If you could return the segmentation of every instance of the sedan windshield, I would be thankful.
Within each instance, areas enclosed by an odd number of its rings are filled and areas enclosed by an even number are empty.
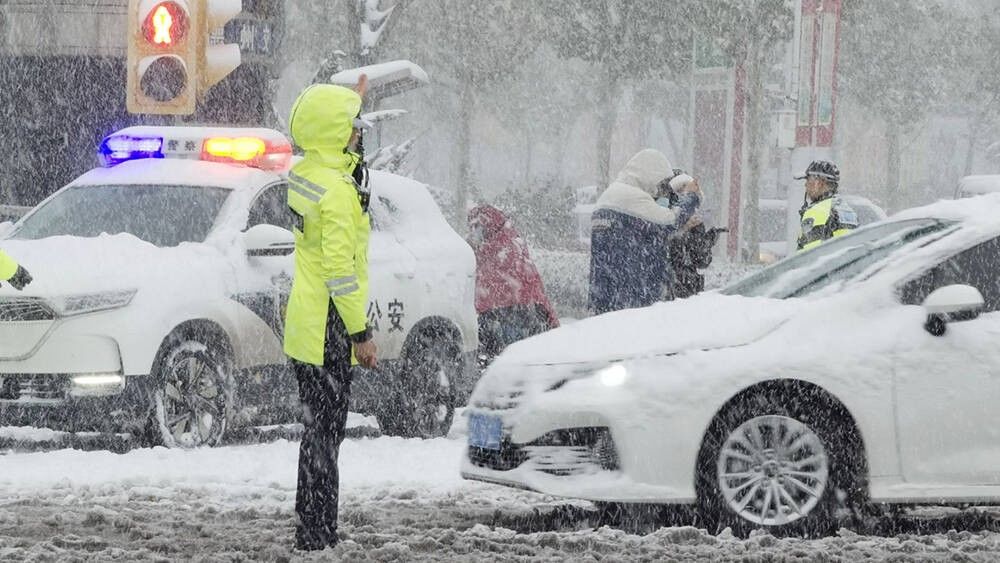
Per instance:
[[[203,242],[207,237],[223,204],[232,191],[221,188],[149,185],[74,186],[60,193],[23,219],[11,238],[32,240],[61,235],[92,237],[105,233],[109,234],[128,233],[160,247],[170,247],[186,242]]]
[[[933,235],[951,227],[954,223],[931,219],[915,219],[877,224],[826,242],[809,251],[796,254],[740,281],[722,290],[722,294],[782,298],[803,296],[838,281],[848,281],[878,263],[888,259],[901,249],[919,241],[928,242],[933,239]]]

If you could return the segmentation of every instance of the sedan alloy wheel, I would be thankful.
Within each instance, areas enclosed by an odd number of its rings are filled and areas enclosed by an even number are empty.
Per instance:
[[[786,416],[769,415],[752,418],[740,425],[727,436],[717,458],[717,471],[718,487],[729,509],[746,521],[762,526],[779,526],[789,524],[809,515],[822,500],[829,484],[829,457],[818,434],[805,424]]]

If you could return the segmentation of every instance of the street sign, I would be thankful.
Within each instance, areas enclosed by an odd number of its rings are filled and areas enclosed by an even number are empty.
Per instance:
[[[239,16],[228,23],[225,27],[223,36],[226,43],[233,43],[238,45],[244,57],[247,62],[271,62],[269,61],[253,61],[253,57],[273,57],[277,48],[272,22]]]
[[[836,76],[839,47],[841,12],[841,0],[802,0],[801,29],[799,38],[798,119],[796,138],[796,146],[810,146],[829,147],[833,144],[836,98]]]

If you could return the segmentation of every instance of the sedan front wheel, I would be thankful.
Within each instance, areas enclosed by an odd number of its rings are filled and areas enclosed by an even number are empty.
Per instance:
[[[818,434],[803,423],[786,416],[769,415],[752,418],[730,432],[719,452],[716,470],[717,485],[729,509],[746,521],[763,526],[779,526],[789,524],[808,516],[822,500],[829,485],[829,458]]]
[[[779,535],[820,536],[832,531],[836,523],[836,512],[842,502],[855,503],[860,475],[853,437],[853,423],[843,409],[825,407],[801,393],[755,395],[729,407],[720,413],[706,437],[699,459],[697,478],[698,511],[702,524],[713,533],[728,527],[735,533],[744,536],[754,529],[762,528]]]

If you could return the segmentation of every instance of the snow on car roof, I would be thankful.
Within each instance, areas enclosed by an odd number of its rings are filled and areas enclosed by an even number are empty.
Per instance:
[[[1000,192],[1000,175],[970,175],[962,178],[959,183],[959,192],[970,194],[983,194],[995,192]]]
[[[381,197],[387,198],[392,205],[404,212],[394,215],[396,232],[413,232],[420,235],[425,235],[430,232],[438,231],[453,234],[454,232],[446,221],[435,201],[430,194],[426,185],[413,179],[381,171],[374,170],[370,172],[372,196],[377,200]]]
[[[111,167],[95,168],[75,179],[70,185],[145,185],[154,184],[188,186],[202,186],[238,190],[246,188],[256,188],[281,179],[278,174],[240,165],[180,159],[142,159],[125,162]]]
[[[978,224],[993,225],[1000,228],[1000,193],[991,193],[975,197],[956,200],[942,200],[923,206],[903,210],[893,215],[892,219],[922,218],[927,217],[952,220]]]

